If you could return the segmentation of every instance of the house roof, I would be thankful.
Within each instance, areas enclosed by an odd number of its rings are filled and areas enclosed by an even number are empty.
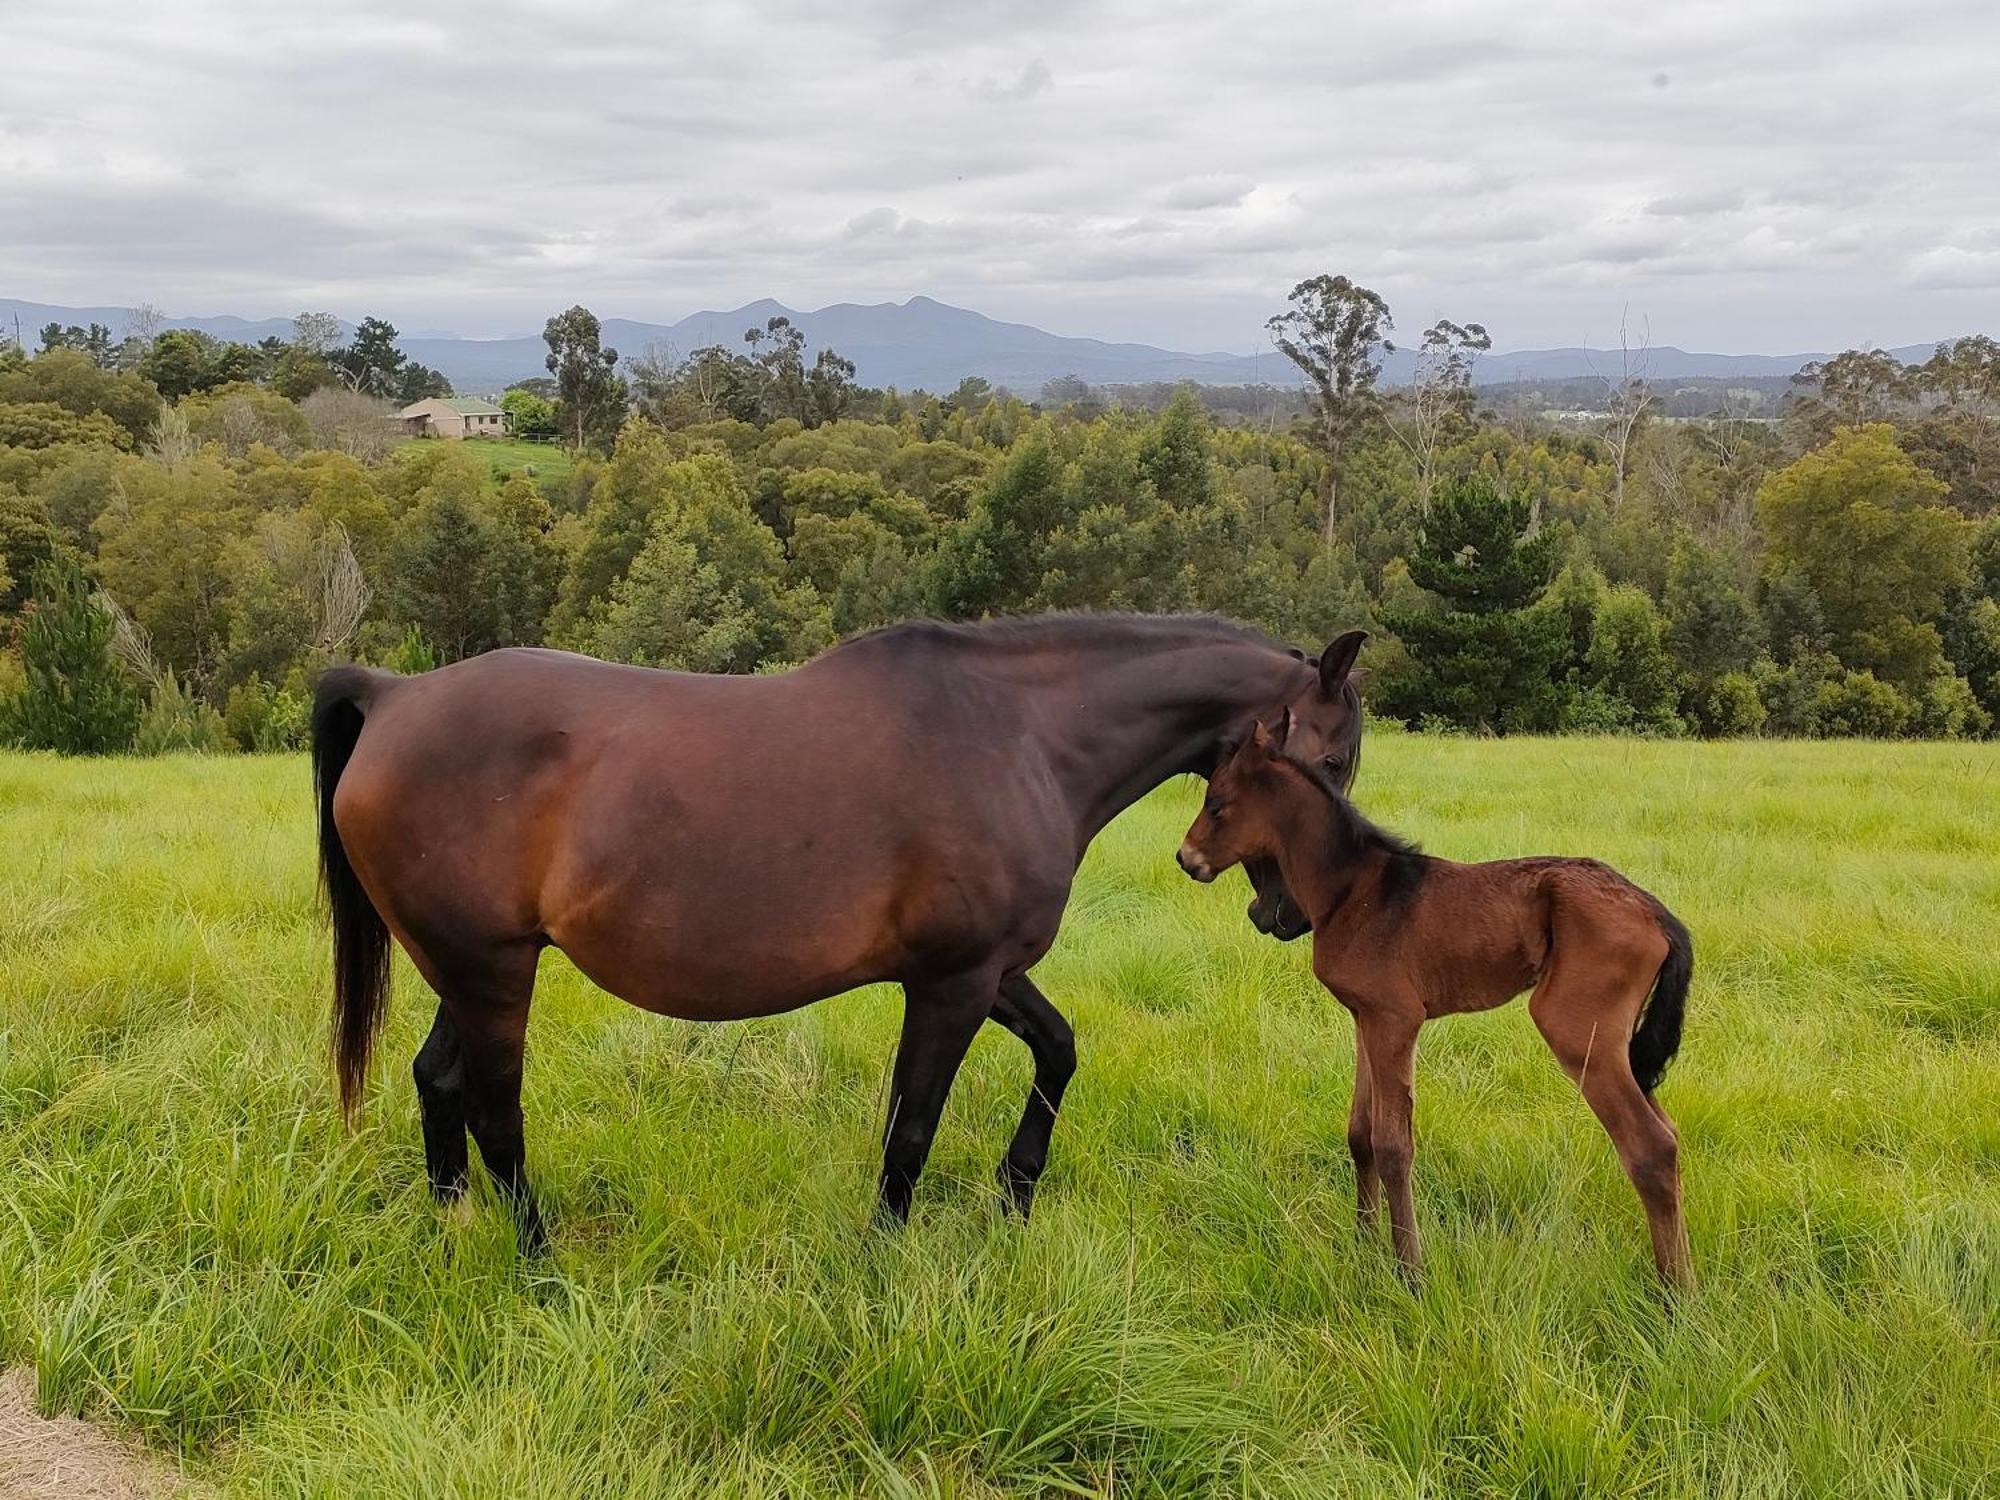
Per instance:
[[[462,415],[504,415],[503,409],[494,403],[475,397],[444,397],[445,404]]]

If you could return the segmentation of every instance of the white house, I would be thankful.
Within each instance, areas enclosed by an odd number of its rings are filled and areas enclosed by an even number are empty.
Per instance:
[[[463,397],[433,397],[411,404],[397,413],[397,419],[411,435],[458,439],[474,437],[499,437],[505,434],[504,413],[499,406],[479,398]]]

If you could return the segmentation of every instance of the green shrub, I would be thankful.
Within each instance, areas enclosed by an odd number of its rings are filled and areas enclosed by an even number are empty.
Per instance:
[[[1802,644],[1788,663],[1782,666],[1766,657],[1758,662],[1752,672],[1766,716],[1765,731],[1769,735],[1791,738],[1810,738],[1819,733],[1819,704],[1822,691],[1839,671],[1838,663],[1827,653]]]
[[[274,688],[255,674],[231,691],[221,719],[228,736],[239,750],[264,753],[302,748],[305,744],[310,720],[310,701],[301,687]]]
[[[1916,718],[1917,705],[1897,688],[1876,678],[1871,671],[1846,671],[1827,681],[1821,688],[1815,706],[1814,731],[1823,737],[1895,738],[1907,732]]]
[[[1753,736],[1763,732],[1769,716],[1756,677],[1748,671],[1731,671],[1721,675],[1695,696],[1696,717],[1702,734],[1719,737]]]
[[[221,715],[197,695],[189,692],[174,673],[168,670],[151,692],[139,720],[132,748],[143,756],[176,753],[222,754],[232,747]]]
[[[404,675],[414,675],[435,669],[438,664],[437,650],[427,639],[419,627],[410,624],[396,645],[385,655],[382,665]]]
[[[1980,703],[1968,679],[1948,672],[1937,673],[1927,682],[1917,698],[1915,732],[1924,738],[1979,738],[1988,733],[1993,725],[1992,717]]]

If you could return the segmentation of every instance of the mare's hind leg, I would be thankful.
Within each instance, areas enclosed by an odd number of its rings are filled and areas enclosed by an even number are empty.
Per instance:
[[[1373,1143],[1371,1075],[1361,1029],[1357,1023],[1355,1034],[1355,1077],[1347,1133],[1347,1141],[1355,1168],[1357,1197],[1357,1227],[1363,1238],[1372,1237],[1380,1218],[1380,1179],[1375,1166]]]
[[[1629,1036],[1658,968],[1638,961],[1610,964],[1588,978],[1554,968],[1531,997],[1530,1013],[1561,1066],[1577,1085],[1614,1144],[1621,1164],[1646,1210],[1657,1272],[1669,1286],[1692,1287],[1693,1275],[1681,1203],[1677,1132],[1659,1104],[1641,1091],[1630,1069]]]
[[[464,1067],[456,1034],[441,1001],[430,1034],[414,1060],[412,1069],[419,1102],[429,1182],[434,1196],[442,1203],[460,1198],[466,1186],[468,1166],[466,1100]]]
[[[905,985],[905,1016],[894,1065],[877,1215],[893,1223],[906,1222],[916,1181],[926,1161],[945,1100],[972,1039],[995,1005],[997,982],[990,970],[939,981]]]
[[[1021,1120],[996,1175],[1005,1194],[1002,1204],[1027,1219],[1039,1179],[1045,1167],[1052,1129],[1065,1091],[1076,1067],[1073,1028],[1025,973],[1003,982],[989,1019],[1022,1039],[1033,1056],[1034,1074]]]
[[[518,1244],[526,1253],[537,1253],[545,1243],[544,1225],[526,1174],[523,1122],[520,1101],[526,1028],[536,969],[537,946],[516,942],[444,961],[431,954],[424,971],[443,999],[442,1011],[458,1043],[466,1123],[494,1182],[508,1198],[515,1216]]]

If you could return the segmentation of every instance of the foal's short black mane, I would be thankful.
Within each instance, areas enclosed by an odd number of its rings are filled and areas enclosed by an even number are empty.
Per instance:
[[[1417,844],[1375,824],[1361,812],[1320,767],[1303,765],[1288,759],[1283,761],[1325,796],[1336,845],[1346,859],[1380,851],[1387,855],[1381,878],[1381,894],[1386,903],[1394,904],[1409,898],[1423,882],[1433,861]]]

